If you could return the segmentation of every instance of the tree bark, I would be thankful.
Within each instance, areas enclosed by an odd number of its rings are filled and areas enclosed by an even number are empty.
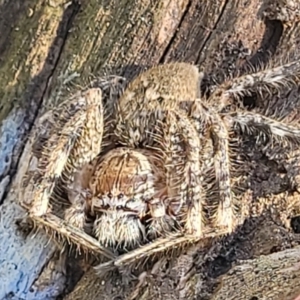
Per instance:
[[[239,1],[214,0],[205,2],[199,0],[137,1],[133,0],[107,1],[88,0],[74,1],[51,0],[45,1],[1,1],[0,20],[0,51],[1,55],[0,68],[1,119],[0,166],[1,223],[0,230],[0,299],[54,299],[66,293],[66,285],[70,283],[57,263],[56,245],[42,233],[23,235],[15,221],[26,213],[18,205],[18,185],[29,155],[26,151],[27,137],[37,117],[60,102],[73,91],[87,84],[93,77],[108,74],[115,74],[123,76],[130,80],[146,67],[172,61],[183,61],[198,64],[201,70],[205,70],[208,83],[213,76],[219,79],[229,76],[238,68],[242,69],[246,62],[254,64],[268,62],[270,54],[277,63],[293,51],[294,60],[299,57],[293,47],[299,44],[299,27],[296,22],[299,9],[293,1],[278,1],[270,3],[261,0]],[[196,296],[200,299],[240,299],[241,294],[247,299],[294,299],[300,291],[295,287],[299,273],[297,255],[300,249],[286,250],[298,244],[299,238],[287,224],[287,219],[298,215],[289,205],[299,203],[298,194],[293,192],[286,183],[286,178],[261,157],[257,161],[258,169],[251,176],[253,190],[251,196],[252,209],[259,208],[234,235],[204,245],[196,245],[187,250],[173,263],[163,281],[159,276],[140,289],[139,294],[140,299],[188,299]],[[116,281],[101,282],[90,268],[67,299],[103,299],[130,298],[133,294],[132,286],[124,287]],[[273,296],[267,292],[288,276],[289,280]],[[183,263],[190,276],[182,279],[177,276],[179,268]],[[263,203],[265,198],[276,206],[262,209],[256,202]],[[293,14],[286,18],[286,5],[292,5]],[[251,283],[246,291],[243,287],[242,277]],[[265,285],[256,284],[256,278],[264,278]],[[237,267],[232,266],[239,260],[248,260]],[[74,275],[73,285],[79,278],[80,273]],[[252,268],[258,269],[252,278]],[[277,281],[269,281],[273,274]],[[181,289],[174,289],[179,281]],[[259,270],[260,265],[266,265],[265,269]],[[273,13],[277,3],[279,10]],[[265,11],[268,17],[263,18]],[[282,250],[277,254],[270,254]]]

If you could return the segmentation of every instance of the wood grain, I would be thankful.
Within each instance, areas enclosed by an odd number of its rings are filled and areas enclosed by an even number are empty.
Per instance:
[[[238,1],[214,0],[209,2],[185,0],[142,1],[132,0],[108,1],[102,0],[63,1],[59,0],[39,1],[0,1],[0,51],[1,55],[0,66],[0,118],[1,122],[0,149],[0,193],[2,197],[0,209],[0,275],[0,299],[56,299],[58,295],[63,295],[67,280],[55,257],[55,244],[42,234],[24,236],[15,224],[15,220],[25,215],[18,205],[17,188],[29,155],[26,145],[27,138],[36,117],[63,100],[71,92],[85,85],[93,78],[107,73],[121,75],[131,79],[146,67],[170,61],[185,61],[195,63],[208,74],[208,80],[212,74],[217,77],[231,74],[235,68],[243,65],[247,59],[253,63],[268,60],[267,51],[279,60],[299,42],[299,26],[291,20],[261,19],[267,4],[263,0]],[[159,277],[140,291],[140,299],[164,298],[169,299],[193,298],[204,299],[239,299],[241,291],[239,278],[245,269],[245,276],[259,263],[266,262],[268,267],[258,275],[269,279],[273,270],[269,266],[275,263],[278,281],[290,268],[298,279],[298,263],[295,257],[298,248],[285,250],[298,244],[298,235],[262,215],[256,216],[250,226],[246,225],[232,237],[203,248],[192,248],[175,261],[164,284]],[[130,297],[131,290],[118,285],[118,278],[113,282],[99,282],[91,268],[74,291],[65,299],[113,299],[118,296]],[[297,193],[284,197],[290,191],[282,178],[271,191],[276,199],[298,203]],[[178,282],[175,272],[183,263],[194,268],[193,272],[180,291],[174,289]],[[267,292],[261,288],[271,289],[270,285],[266,284],[244,292],[246,299],[267,299]],[[252,177],[256,191],[265,189],[265,185],[271,184],[273,178],[267,173],[262,181],[260,176]],[[291,279],[278,294],[296,296],[298,292],[294,288],[296,279]],[[266,239],[258,238],[259,242],[255,242],[255,232],[269,229],[264,224],[273,224],[275,232],[269,232]],[[245,263],[229,271],[238,259],[247,259]],[[288,267],[282,267],[276,257],[285,257]],[[272,251],[287,251],[274,256],[268,256]],[[240,255],[231,255],[229,244]],[[231,48],[247,55],[235,55]],[[278,230],[283,234],[282,238],[278,238]],[[278,192],[279,185],[286,186]],[[224,253],[229,251],[230,260]],[[283,206],[279,205],[278,215]],[[243,243],[238,239],[243,235]],[[273,295],[273,299],[283,299]],[[262,237],[268,231],[262,231]]]

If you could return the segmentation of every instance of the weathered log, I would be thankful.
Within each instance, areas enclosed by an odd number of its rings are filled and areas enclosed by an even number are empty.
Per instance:
[[[237,299],[237,290],[240,296],[239,299],[279,299],[294,300],[300,293],[299,281],[300,271],[300,267],[299,254],[300,248],[296,246],[296,248],[274,253],[267,256],[262,256],[256,259],[246,261],[232,268],[225,276],[221,278],[220,288],[216,290],[212,300],[231,299]]]
[[[279,59],[287,52],[292,51],[292,44],[299,44],[299,26],[291,20],[278,20],[280,13],[271,20],[263,21],[262,17],[267,5],[258,0],[244,1],[230,1],[216,0],[207,2],[182,0],[154,1],[75,1],[66,2],[58,0],[40,1],[1,1],[0,24],[2,35],[0,39],[1,109],[0,177],[1,181],[0,274],[0,299],[54,299],[63,293],[66,283],[64,271],[57,267],[54,244],[42,233],[25,236],[14,222],[26,213],[19,207],[17,189],[28,155],[23,149],[34,120],[43,112],[63,100],[67,94],[88,83],[90,78],[108,73],[122,75],[131,80],[142,68],[170,61],[185,61],[199,64],[208,74],[229,75],[234,67],[242,65],[247,58],[253,63],[267,60],[265,53],[270,53]],[[197,295],[202,299],[210,299],[212,294],[218,300],[218,293],[236,299],[240,295],[238,279],[234,289],[226,284],[230,275],[223,275],[221,289],[213,290],[219,280],[217,275],[226,273],[237,259],[251,259],[260,255],[282,250],[280,243],[285,241],[287,249],[297,243],[297,234],[288,234],[282,226],[277,228],[286,235],[274,246],[272,242],[278,235],[274,232],[269,233],[271,237],[262,245],[256,243],[253,235],[244,234],[244,244],[254,244],[244,254],[231,257],[226,268],[214,273],[208,271],[218,267],[218,259],[224,259],[221,253],[231,242],[234,249],[243,249],[236,235],[222,243],[212,244],[211,260],[207,254],[204,262],[199,263],[204,254],[195,246],[174,263],[174,271],[186,260],[188,266],[193,266],[196,273],[191,275],[183,289],[174,293],[168,292],[178,280],[174,272],[157,293],[159,278],[140,291],[142,299],[163,295],[167,299]],[[118,293],[118,282],[100,282],[91,269],[67,299],[113,299]],[[297,195],[285,197],[285,193],[290,191],[281,177],[274,186],[272,175],[267,173],[253,178],[256,191],[268,187],[271,194],[278,194],[277,198],[285,201],[298,202]],[[259,215],[251,230],[261,232],[260,224],[267,218]],[[289,286],[279,295],[291,295],[296,281],[291,280]],[[133,291],[120,286],[120,296],[128,295]],[[288,264],[294,267],[294,255],[287,255]],[[278,214],[282,213],[283,206],[279,205]],[[259,246],[268,249],[260,253]],[[206,245],[205,252],[210,248]]]
[[[158,276],[147,279],[147,284],[136,293],[135,287],[122,285],[121,278],[115,278],[106,282],[96,277],[93,269],[88,270],[72,292],[65,299],[69,300],[90,299],[189,299],[238,299],[247,300],[252,299],[293,300],[300,292],[298,283],[300,273],[299,254],[299,246],[292,249],[284,250],[270,254],[275,250],[292,247],[300,238],[291,234],[270,220],[265,219],[257,223],[254,232],[249,233],[239,240],[230,243],[231,247],[211,247],[210,252],[203,254],[197,246],[190,249],[172,264],[169,271],[164,273],[163,277]],[[180,280],[180,271],[191,269],[189,277]],[[249,258],[249,260],[238,260],[235,265],[231,265],[234,256],[234,261],[239,257],[243,259]],[[212,259],[213,252],[220,253]],[[226,248],[227,256],[223,253]]]

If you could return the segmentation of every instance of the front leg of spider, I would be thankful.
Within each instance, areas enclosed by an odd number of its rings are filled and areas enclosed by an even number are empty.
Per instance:
[[[63,182],[67,184],[73,182],[75,173],[79,170],[86,164],[90,162],[100,153],[103,133],[103,116],[102,97],[100,89],[91,89],[80,93],[71,101],[67,105],[67,107],[62,107],[63,110],[58,109],[54,112],[58,117],[57,124],[52,130],[50,137],[46,142],[42,154],[42,158],[37,167],[42,174],[38,187],[35,192],[30,210],[30,215],[40,216],[46,213],[48,206],[50,197],[52,193],[56,182],[61,178]]]
[[[81,169],[84,165],[89,163],[100,153],[103,133],[104,128],[103,123],[103,115],[102,96],[101,89],[97,88],[93,88],[77,93],[68,101],[62,104],[51,113],[55,121],[51,129],[48,140],[42,146],[42,153],[35,172],[30,183],[35,187],[30,205],[25,205],[28,201],[21,202],[25,208],[29,210],[29,216],[35,223],[53,231],[73,242],[79,245],[84,245],[92,251],[99,252],[110,258],[115,257],[112,253],[103,247],[96,241],[81,230],[84,223],[82,211],[85,210],[86,203],[82,202],[80,197],[70,197],[71,207],[71,211],[75,206],[73,218],[69,218],[69,213],[65,214],[68,218],[64,221],[58,217],[49,212],[49,200],[53,193],[56,184],[60,181],[64,187],[70,186],[74,179],[76,172]],[[80,203],[76,202],[80,199]]]
[[[192,239],[203,235],[204,219],[201,198],[201,187],[200,176],[201,168],[200,155],[201,149],[200,140],[197,132],[186,115],[180,114],[180,112],[175,110],[160,110],[160,115],[165,117],[163,121],[158,120],[158,125],[162,134],[158,134],[154,139],[163,150],[161,152],[162,166],[161,170],[163,170],[165,186],[162,193],[150,202],[151,214],[151,221],[150,225],[151,231],[151,235],[158,237],[166,236],[171,232],[178,231],[185,231],[187,235]]]
[[[211,139],[213,143],[213,155],[215,168],[216,180],[219,190],[218,194],[219,196],[219,202],[218,207],[213,219],[213,225],[217,230],[221,230],[230,233],[234,230],[235,226],[234,204],[231,189],[230,163],[229,150],[229,137],[227,128],[221,117],[215,112],[214,108],[208,107],[205,106],[200,99],[189,101],[191,103],[184,102],[190,106],[188,110],[188,115],[189,119],[197,130],[203,149],[205,144],[207,143],[207,139]],[[206,152],[201,151],[200,161],[201,163],[201,169],[198,174],[198,176],[204,176],[205,168],[204,164]]]
[[[177,197],[171,200],[170,207],[175,206],[178,215],[182,214],[182,212],[186,211],[186,217],[183,218],[184,226],[184,230],[187,236],[192,239],[203,237],[204,224],[203,203],[200,176],[201,178],[201,159],[200,155],[201,151],[201,146],[199,137],[195,128],[187,116],[182,115],[178,112],[170,111],[167,114],[168,120],[167,124],[176,124],[176,126],[170,125],[169,140],[165,147],[168,153],[166,163],[167,168],[166,172],[169,184],[170,192],[175,194]],[[182,156],[181,167],[174,171],[174,163],[170,162],[176,158],[176,156]]]
[[[234,206],[232,197],[231,188],[230,166],[229,149],[229,140],[228,131],[222,119],[217,114],[213,114],[212,117],[213,120],[211,130],[211,134],[213,139],[214,145],[214,154],[215,168],[216,178],[219,188],[219,192],[220,198],[219,205],[217,211],[215,221],[216,219],[215,226],[223,228],[230,234],[234,229],[235,225]]]

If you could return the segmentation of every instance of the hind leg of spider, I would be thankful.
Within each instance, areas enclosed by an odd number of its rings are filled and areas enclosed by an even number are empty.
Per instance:
[[[262,133],[267,135],[271,138],[273,137],[279,139],[288,139],[296,143],[300,143],[300,128],[293,125],[290,125],[280,121],[278,121],[255,112],[245,111],[241,112],[239,111],[237,112],[224,114],[223,119],[226,122],[228,126],[233,126],[238,125],[243,133],[249,134]]]

